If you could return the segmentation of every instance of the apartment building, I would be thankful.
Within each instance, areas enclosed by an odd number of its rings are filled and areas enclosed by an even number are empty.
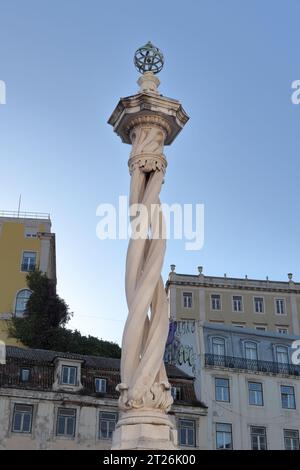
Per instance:
[[[0,339],[7,344],[17,344],[16,340],[8,336],[8,325],[9,321],[13,315],[22,316],[25,310],[27,301],[31,293],[27,286],[26,279],[27,274],[33,270],[38,269],[43,272],[56,284],[55,234],[51,232],[51,222],[49,214],[35,213],[0,211],[0,257],[1,261],[0,266]]]
[[[198,275],[176,274],[174,265],[172,265],[166,287],[168,292],[169,299],[170,319],[175,320],[193,320],[215,324],[230,325],[241,328],[252,328],[258,331],[273,331],[282,334],[300,335],[300,283],[294,282],[292,274],[289,272],[287,281],[258,280],[245,278],[237,278],[209,276],[204,275],[202,267],[198,268]]]
[[[208,408],[207,420],[202,424],[207,426],[201,429],[201,448],[212,449],[264,450],[269,449],[299,449],[300,415],[300,366],[293,363],[294,341],[299,340],[299,336],[270,331],[260,331],[253,328],[238,328],[234,326],[193,320],[171,322],[165,357],[165,361],[176,366],[188,374],[195,377],[195,387],[197,398],[206,404]]]
[[[6,363],[0,366],[0,449],[110,449],[112,437],[118,418],[118,394],[115,389],[120,380],[120,359],[97,357],[43,350],[25,349],[9,346],[6,349]],[[167,370],[174,402],[170,412],[171,419],[177,427],[179,447],[183,449],[199,448],[202,429],[207,427],[201,422],[206,420],[207,407],[196,398],[193,384],[194,379],[170,364]]]

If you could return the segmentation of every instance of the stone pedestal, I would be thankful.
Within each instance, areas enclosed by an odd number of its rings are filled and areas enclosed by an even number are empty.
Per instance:
[[[177,446],[177,432],[173,424],[165,413],[153,410],[144,410],[142,411],[136,410],[122,413],[116,427],[113,438],[112,450],[129,450],[176,450]]]

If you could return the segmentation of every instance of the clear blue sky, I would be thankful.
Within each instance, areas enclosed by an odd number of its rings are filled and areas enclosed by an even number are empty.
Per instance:
[[[166,280],[170,263],[176,264],[178,273],[197,273],[197,265],[203,265],[205,274],[249,277],[285,280],[287,272],[293,272],[296,280],[300,281],[299,169],[299,141],[300,107],[291,103],[291,82],[300,78],[299,52],[300,34],[300,1],[223,0],[154,0],[150,2],[135,0],[106,2],[98,0],[0,0],[0,78],[7,84],[7,104],[0,107],[0,160],[1,164],[0,209],[15,210],[22,192],[22,210],[50,212],[57,238],[58,291],[75,313],[70,326],[105,339],[120,341],[127,310],[124,293],[124,267],[127,241],[99,241],[96,237],[96,206],[102,202],[116,203],[119,195],[128,194],[129,180],[127,165],[129,149],[113,132],[107,121],[119,98],[136,93],[138,75],[132,63],[134,50],[151,39],[165,54],[165,66],[160,76],[162,94],[181,100],[191,119],[173,145],[166,149],[169,165],[161,200],[170,203],[205,203],[205,246],[200,252],[186,252],[182,241],[169,241],[163,275]]]

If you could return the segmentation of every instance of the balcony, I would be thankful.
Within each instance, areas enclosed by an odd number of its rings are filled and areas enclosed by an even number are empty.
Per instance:
[[[300,366],[287,363],[279,363],[270,361],[252,360],[239,357],[225,356],[210,354],[205,354],[205,366],[211,366],[229,369],[235,369],[247,371],[261,372],[264,373],[277,374],[293,376],[300,376]]]

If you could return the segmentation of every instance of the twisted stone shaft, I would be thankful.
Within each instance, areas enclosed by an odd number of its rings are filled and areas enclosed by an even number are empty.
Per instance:
[[[165,135],[161,127],[142,123],[133,129],[132,136],[133,147],[129,163],[131,172],[130,207],[137,207],[140,226],[145,227],[144,233],[150,235],[138,238],[132,235],[129,243],[126,262],[126,295],[129,312],[123,334],[121,367],[120,406],[124,409],[148,407],[153,407],[168,410],[172,402],[168,381],[163,360],[165,345],[168,333],[168,310],[167,299],[161,274],[166,246],[166,241],[164,237],[164,221],[160,206],[159,195],[163,181],[166,162],[162,153]],[[132,217],[132,230],[135,230],[135,217]]]

